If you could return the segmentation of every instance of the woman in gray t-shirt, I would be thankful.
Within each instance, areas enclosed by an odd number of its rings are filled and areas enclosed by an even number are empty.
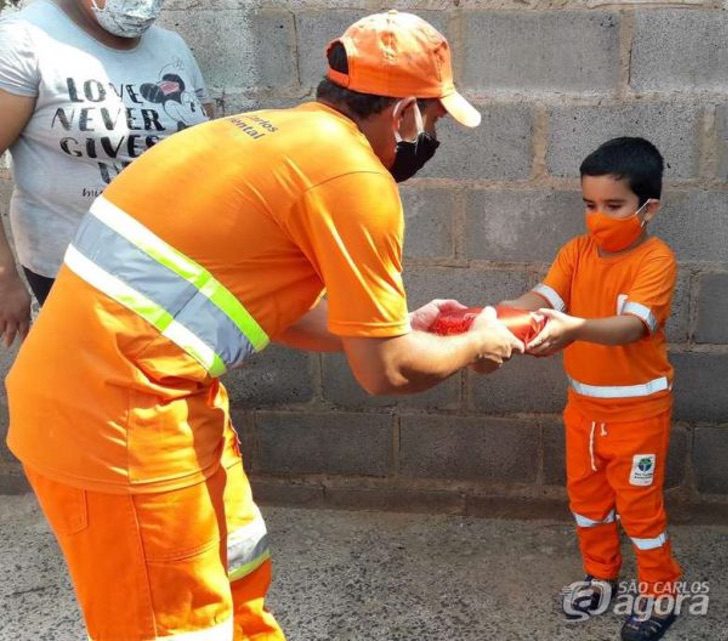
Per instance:
[[[212,107],[200,70],[189,48],[178,34],[152,25],[159,13],[161,0],[36,0],[22,10],[0,18],[0,155],[9,148],[13,163],[14,188],[10,206],[10,218],[17,258],[39,302],[43,303],[82,215],[115,175],[156,142],[188,126],[202,122],[212,115]],[[30,299],[16,268],[8,242],[0,224],[0,336],[9,347],[17,333],[21,338],[28,332]]]

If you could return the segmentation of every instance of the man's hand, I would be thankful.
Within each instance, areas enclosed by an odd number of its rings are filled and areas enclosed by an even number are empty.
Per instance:
[[[28,333],[30,325],[30,310],[31,300],[26,288],[18,274],[13,270],[0,277],[0,335],[6,348],[11,347],[16,335],[22,341]]]
[[[537,311],[546,318],[547,322],[544,328],[527,346],[527,352],[535,356],[550,356],[562,350],[576,340],[578,332],[585,322],[582,318],[574,317],[550,308],[542,308]]]
[[[468,307],[455,300],[449,299],[435,299],[409,314],[410,325],[414,331],[427,331],[440,313],[444,313],[466,309]]]
[[[524,353],[525,349],[523,342],[516,338],[498,318],[495,308],[489,306],[484,308],[482,312],[476,317],[469,331],[474,332],[484,332],[487,336],[487,346],[480,356],[470,367],[474,371],[480,374],[488,374],[498,369],[506,361],[510,359],[513,353]]]

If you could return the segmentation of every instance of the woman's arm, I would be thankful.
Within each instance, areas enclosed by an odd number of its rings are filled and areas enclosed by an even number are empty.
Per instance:
[[[21,339],[27,334],[30,322],[30,297],[24,284],[18,273],[12,252],[2,224],[0,224],[0,337],[7,348],[11,345],[16,335]],[[0,89],[0,148],[0,155],[6,151],[17,139],[32,116],[36,99],[32,97],[16,95]]]

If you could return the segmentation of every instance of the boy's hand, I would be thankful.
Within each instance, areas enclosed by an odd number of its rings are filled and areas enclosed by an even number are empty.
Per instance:
[[[466,309],[467,307],[456,300],[450,299],[436,299],[409,314],[410,324],[413,330],[418,331],[427,331],[433,323],[440,313],[444,313]]]
[[[498,320],[495,308],[488,306],[476,317],[469,331],[474,332],[487,332],[489,340],[489,346],[477,361],[470,365],[471,369],[480,374],[487,374],[496,370],[506,361],[510,359],[513,353],[524,353],[525,349],[523,342],[518,339],[510,332],[502,321]]]
[[[562,350],[576,340],[578,331],[584,324],[584,319],[568,315],[550,308],[542,308],[537,311],[547,319],[545,327],[526,347],[527,352],[535,356],[549,356]]]

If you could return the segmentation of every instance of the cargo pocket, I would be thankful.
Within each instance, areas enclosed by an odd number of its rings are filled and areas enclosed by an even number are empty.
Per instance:
[[[25,467],[24,469],[46,518],[54,532],[60,536],[69,536],[83,531],[88,525],[87,500],[86,491],[53,481]]]

